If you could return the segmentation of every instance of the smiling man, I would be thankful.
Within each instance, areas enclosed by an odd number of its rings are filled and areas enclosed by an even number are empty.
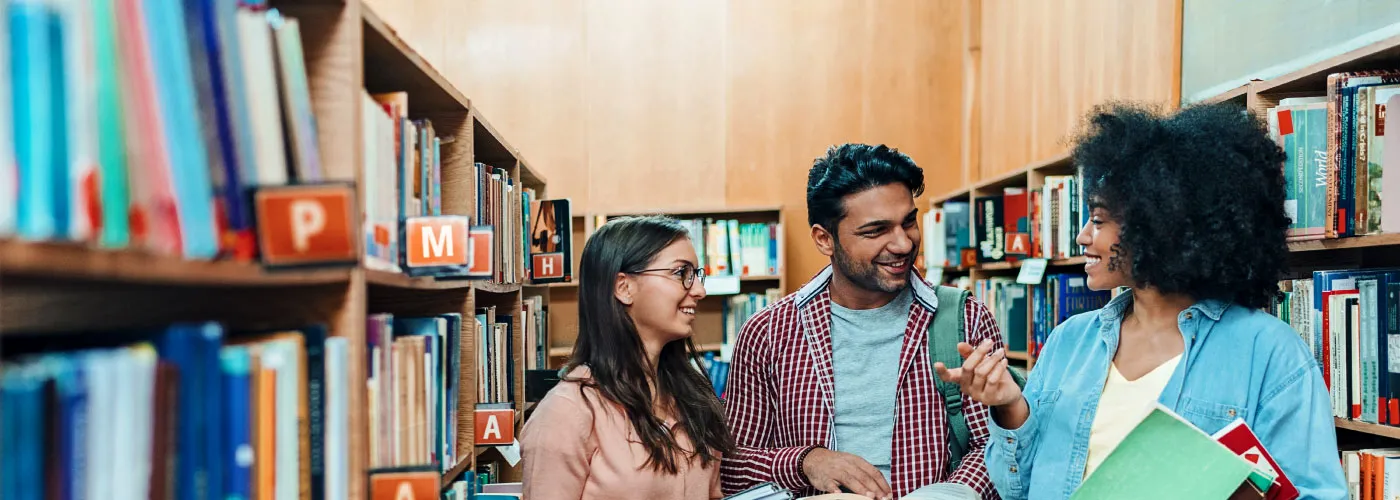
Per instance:
[[[923,172],[908,156],[885,146],[847,144],[832,148],[810,168],[807,189],[808,217],[814,244],[832,263],[799,290],[753,316],[744,326],[734,351],[726,396],[726,417],[737,443],[737,452],[724,458],[721,469],[723,489],[730,494],[763,482],[772,482],[803,495],[844,490],[876,498],[898,498],[929,484],[948,498],[996,497],[983,465],[988,408],[971,401],[961,407],[970,436],[955,467],[949,452],[949,416],[936,385],[929,354],[928,335],[951,335],[977,345],[985,340],[1000,350],[1001,335],[988,308],[969,298],[950,328],[930,332],[940,295],[912,269],[921,242],[915,198],[923,191]]]

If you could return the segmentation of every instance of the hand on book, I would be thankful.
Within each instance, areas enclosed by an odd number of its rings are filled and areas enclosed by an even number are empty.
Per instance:
[[[963,393],[974,400],[992,407],[1002,406],[1018,401],[1022,396],[1022,392],[1008,371],[1007,361],[1004,350],[992,351],[992,341],[986,339],[976,348],[965,342],[958,343],[958,350],[965,360],[961,367],[950,368],[939,362],[935,363],[935,371],[943,381],[960,383]]]
[[[891,490],[883,475],[873,466],[860,457],[852,454],[814,447],[804,458],[801,465],[804,474],[815,488],[830,493],[841,493],[841,487],[877,500],[887,499],[891,498]]]

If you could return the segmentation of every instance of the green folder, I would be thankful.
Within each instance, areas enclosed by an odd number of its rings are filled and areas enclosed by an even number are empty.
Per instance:
[[[1227,499],[1247,480],[1252,482],[1256,491],[1265,491],[1273,479],[1257,471],[1254,466],[1169,409],[1157,404],[1092,473],[1071,496],[1071,500],[1114,499],[1132,498],[1137,500],[1190,498],[1204,500]]]

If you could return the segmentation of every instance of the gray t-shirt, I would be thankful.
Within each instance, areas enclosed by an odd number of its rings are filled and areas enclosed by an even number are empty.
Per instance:
[[[907,288],[888,304],[874,309],[854,310],[832,303],[832,335],[835,394],[834,433],[836,450],[860,456],[890,478],[891,451],[899,370],[899,359],[912,300],[912,292]]]

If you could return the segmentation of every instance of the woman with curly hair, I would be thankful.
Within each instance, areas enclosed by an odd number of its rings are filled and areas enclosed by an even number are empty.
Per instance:
[[[1347,498],[1346,483],[1339,462],[1330,399],[1312,353],[1290,326],[1261,309],[1276,299],[1287,256],[1283,151],[1270,139],[1260,119],[1229,105],[1196,105],[1166,116],[1136,105],[1112,104],[1094,109],[1073,153],[1092,212],[1076,241],[1085,248],[1087,285],[1095,291],[1129,287],[1100,310],[1073,316],[1053,330],[1022,391],[1007,374],[1005,354],[985,346],[960,345],[966,360],[961,368],[935,367],[942,378],[960,383],[968,396],[995,409],[986,459],[989,474],[1002,498],[1066,498],[1085,480],[1156,402],[1170,408],[1209,434],[1242,417],[1305,498]]]

